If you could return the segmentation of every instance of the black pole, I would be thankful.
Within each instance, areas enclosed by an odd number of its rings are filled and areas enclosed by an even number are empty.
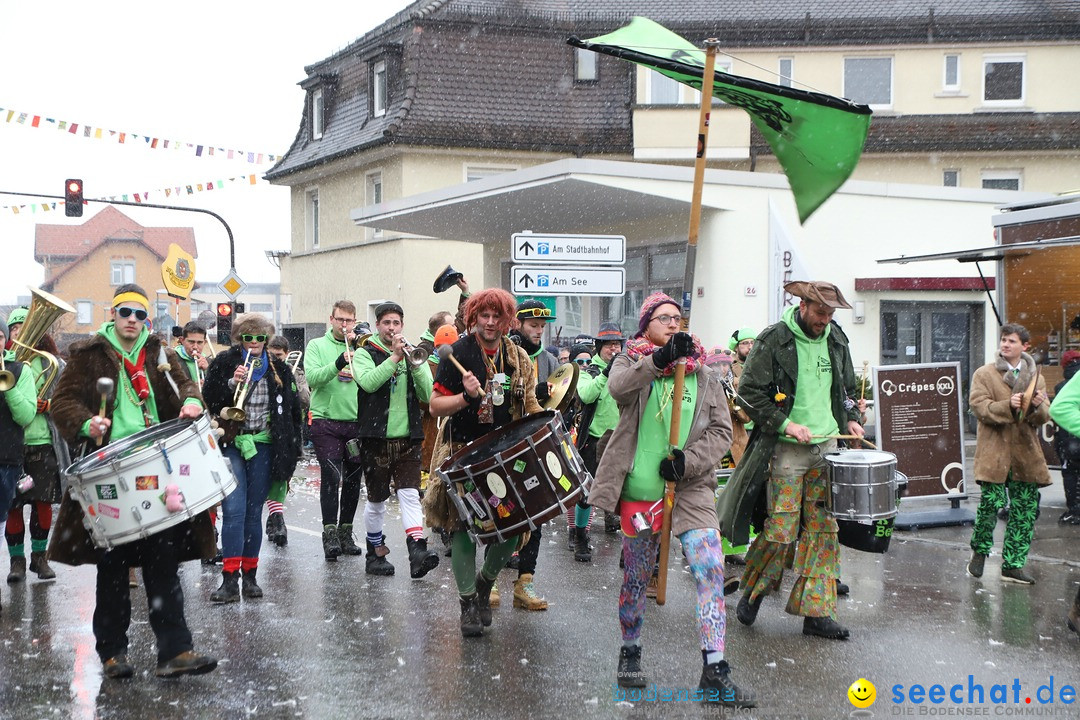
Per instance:
[[[150,203],[138,203],[126,201],[95,199],[84,199],[85,205],[94,202],[113,205],[122,205],[138,207],[175,210],[207,214],[217,219],[224,227],[227,233],[230,246],[230,270],[235,271],[235,248],[233,234],[229,225],[220,215],[207,209],[165,205]],[[29,193],[0,190],[0,194],[41,198],[65,200],[65,196],[58,196],[34,193]]]
[[[982,271],[978,261],[975,261],[975,265],[979,273],[982,283],[998,322],[999,327],[1004,324],[993,297],[992,292],[989,287],[985,276]]]

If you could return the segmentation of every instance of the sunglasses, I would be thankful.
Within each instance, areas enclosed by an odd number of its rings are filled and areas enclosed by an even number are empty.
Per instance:
[[[257,342],[261,343],[266,341],[269,335],[263,334],[242,334],[240,337],[243,342]]]
[[[143,321],[147,318],[148,314],[146,310],[130,308],[131,307],[120,307],[116,308],[117,314],[122,318],[129,318],[133,313],[138,321]]]
[[[527,308],[517,312],[517,316],[520,318],[551,317],[551,308]]]
[[[574,361],[575,362],[580,365],[584,365],[589,363],[590,362],[590,358],[579,358]]]

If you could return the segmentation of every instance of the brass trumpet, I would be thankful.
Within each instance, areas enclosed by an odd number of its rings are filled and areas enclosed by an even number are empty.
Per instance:
[[[233,406],[223,407],[219,415],[224,419],[233,421],[242,422],[246,417],[246,413],[243,409],[243,404],[250,387],[250,383],[249,379],[253,370],[257,357],[252,355],[251,351],[246,351],[246,355],[244,365],[246,371],[244,380],[237,384],[234,393]]]
[[[405,352],[405,358],[408,365],[413,368],[418,368],[428,362],[429,355],[424,349],[415,346],[403,339],[403,344]]]
[[[0,392],[5,392],[11,389],[16,384],[16,380],[14,375],[11,371],[7,370],[4,356],[5,352],[1,347],[0,349]]]
[[[286,364],[288,364],[292,372],[295,374],[303,356],[303,351],[299,350],[293,350],[288,353],[286,357]]]

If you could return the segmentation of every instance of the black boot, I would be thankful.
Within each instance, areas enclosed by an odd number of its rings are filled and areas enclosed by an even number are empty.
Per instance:
[[[222,583],[220,587],[211,593],[210,598],[211,602],[216,603],[230,603],[240,601],[239,578],[239,571],[222,571]]]
[[[25,580],[26,572],[26,560],[25,556],[11,556],[10,561],[10,570],[7,579],[7,583],[11,584],[21,582]]]
[[[605,511],[604,514],[604,525],[605,533],[614,533],[619,531],[621,524],[620,518],[613,513]]]
[[[268,515],[266,523],[266,534],[269,541],[280,547],[285,547],[288,541],[287,534],[287,530],[284,519],[283,513],[275,512]]]
[[[325,525],[322,536],[322,541],[324,552],[324,556],[327,561],[336,561],[342,551],[339,539],[338,529],[336,525]]]
[[[376,547],[369,541],[366,542],[367,550],[365,573],[370,575],[385,576],[393,576],[395,572],[395,567],[384,557],[390,553],[388,547],[384,544]]]
[[[589,543],[588,527],[577,527],[574,531],[575,542],[574,557],[575,561],[582,562],[591,562],[592,556],[592,549]]]
[[[621,687],[642,688],[647,685],[647,680],[641,668],[641,659],[642,649],[640,645],[628,646],[623,645],[620,650],[617,673],[617,684]]]
[[[1080,634],[1080,592],[1079,590],[1067,617],[1067,626],[1074,632]]]
[[[818,636],[828,639],[847,640],[850,635],[848,629],[838,623],[830,617],[805,617],[804,621],[803,634]]]
[[[737,605],[736,614],[739,621],[743,624],[749,626],[755,622],[761,603],[765,596],[761,595],[755,600],[751,602],[749,589],[747,589],[741,597]]]
[[[353,535],[353,525],[349,524],[343,524],[338,526],[338,535],[342,554],[354,556],[359,556],[363,554],[362,550],[355,542]]]
[[[483,629],[479,614],[477,603],[477,595],[473,594],[469,596],[460,596],[459,600],[461,608],[461,618],[460,622],[461,632],[463,637],[478,637],[482,635]]]
[[[444,549],[443,557],[452,557],[452,541],[451,534],[444,529],[439,529],[438,532],[445,549]]]
[[[242,593],[244,598],[254,599],[263,597],[263,591],[256,581],[256,569],[244,570],[242,576]]]
[[[411,578],[417,579],[422,577],[439,565],[440,559],[436,552],[428,550],[426,538],[418,540],[407,536],[406,540],[409,554]]]
[[[476,577],[477,606],[480,620],[483,626],[488,628],[492,623],[492,611],[490,603],[490,596],[495,580],[487,580],[480,571]]]
[[[705,701],[717,703],[724,706],[739,708],[752,708],[756,706],[755,698],[752,692],[738,688],[730,678],[730,667],[726,661],[722,660],[716,663],[708,664],[703,667],[699,685],[700,689],[705,693]]]

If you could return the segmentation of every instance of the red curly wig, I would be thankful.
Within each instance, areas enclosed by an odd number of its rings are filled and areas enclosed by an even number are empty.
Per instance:
[[[508,292],[500,288],[489,288],[477,292],[471,295],[466,302],[464,309],[464,323],[469,332],[478,324],[479,314],[484,311],[493,311],[499,315],[499,328],[501,333],[505,335],[516,325],[516,304],[513,296]]]

